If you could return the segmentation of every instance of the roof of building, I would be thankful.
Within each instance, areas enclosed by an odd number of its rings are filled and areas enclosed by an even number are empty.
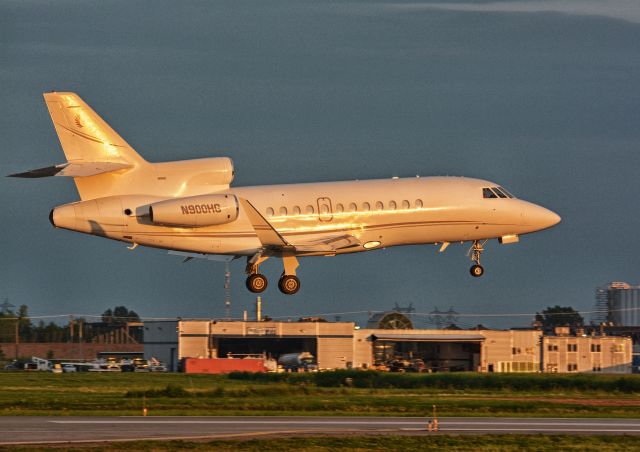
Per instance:
[[[391,334],[382,333],[380,334],[372,334],[371,337],[374,340],[380,340],[413,341],[436,341],[449,342],[456,341],[460,342],[465,341],[473,342],[484,341],[485,337],[479,334]]]

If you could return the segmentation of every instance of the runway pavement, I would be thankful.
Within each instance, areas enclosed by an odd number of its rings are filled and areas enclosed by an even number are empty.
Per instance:
[[[427,432],[427,418],[403,417],[266,417],[250,416],[228,417],[55,417],[2,417],[0,424],[0,445],[43,443],[92,442],[156,439],[181,439],[230,438],[275,435],[360,433],[365,434],[435,434]],[[640,435],[640,419],[586,419],[564,418],[508,418],[467,417],[463,418],[439,418],[439,433],[530,433]]]

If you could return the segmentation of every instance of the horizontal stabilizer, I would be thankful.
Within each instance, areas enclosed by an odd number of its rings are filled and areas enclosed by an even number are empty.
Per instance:
[[[131,165],[122,163],[110,162],[85,162],[81,163],[65,163],[9,175],[9,177],[32,178],[37,178],[54,176],[79,177],[86,177],[120,170],[130,168]]]

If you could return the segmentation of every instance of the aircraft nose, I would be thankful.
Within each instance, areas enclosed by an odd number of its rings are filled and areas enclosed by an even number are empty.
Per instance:
[[[525,217],[529,224],[539,230],[549,228],[557,224],[561,221],[561,217],[556,213],[539,205],[532,205],[526,210]]]

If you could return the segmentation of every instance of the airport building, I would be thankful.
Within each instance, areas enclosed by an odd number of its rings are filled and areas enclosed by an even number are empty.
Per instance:
[[[546,337],[540,330],[518,330],[376,329],[370,328],[360,329],[352,322],[301,321],[295,322],[251,321],[183,320],[177,323],[177,340],[178,358],[223,358],[262,355],[271,359],[287,353],[308,352],[317,358],[318,369],[373,368],[393,370],[395,365],[413,365],[419,361],[421,371],[536,372],[576,372],[631,373],[631,339],[627,337],[603,336],[570,335],[568,329],[558,329],[556,335]],[[156,345],[156,356],[163,356],[158,350]]]
[[[178,365],[178,320],[157,320],[155,321],[145,321],[143,330],[144,332],[144,357],[147,359],[155,358],[163,363],[169,371],[178,371]]]

